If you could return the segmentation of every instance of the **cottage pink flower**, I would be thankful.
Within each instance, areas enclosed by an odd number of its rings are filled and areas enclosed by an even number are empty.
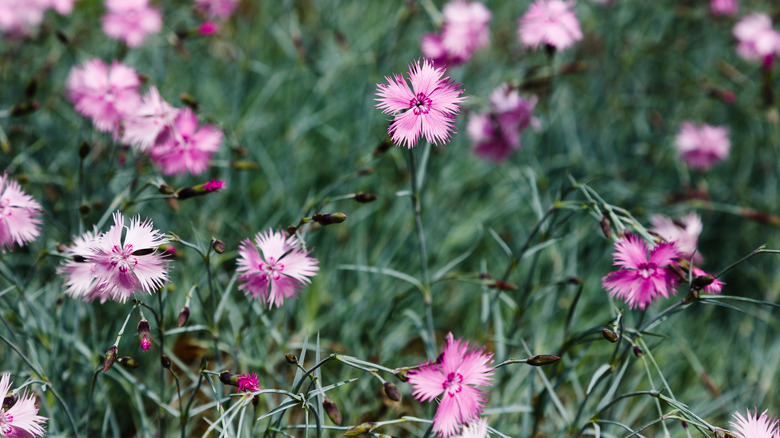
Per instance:
[[[507,159],[511,152],[520,148],[520,132],[536,122],[533,116],[533,111],[537,101],[536,97],[525,99],[520,96],[517,90],[506,84],[501,84],[491,95],[491,112],[479,114],[470,118],[467,128],[469,136],[474,144],[473,149],[478,156],[500,163]]]
[[[442,31],[442,43],[445,50],[453,57],[468,60],[475,51],[489,44],[489,31],[488,24],[491,19],[491,12],[480,2],[467,2],[463,0],[455,0],[444,5],[442,12],[444,19],[444,25]]]
[[[194,175],[198,175],[207,169],[212,155],[219,150],[223,135],[221,131],[212,125],[198,126],[197,115],[189,108],[183,108],[176,116],[166,142],[151,149],[151,157],[153,161],[162,167],[162,172],[167,175],[174,174],[182,174],[188,172]]]
[[[130,47],[137,47],[141,45],[148,35],[159,32],[162,26],[162,15],[159,10],[148,6],[148,0],[105,0],[107,11],[101,20],[102,28],[106,35],[112,38],[124,41]]]
[[[631,309],[638,307],[642,310],[655,299],[660,296],[668,297],[677,281],[677,277],[670,267],[680,255],[679,251],[673,243],[663,243],[656,246],[650,253],[648,258],[648,249],[644,242],[639,237],[632,234],[628,234],[615,244],[614,264],[620,266],[619,270],[610,273],[602,279],[602,285],[613,297],[617,297],[625,301]]]
[[[0,0],[0,31],[11,36],[20,36],[28,34],[43,20],[45,10],[49,6],[46,0]]]
[[[668,217],[660,215],[654,215],[649,219],[653,226],[651,230],[656,233],[668,242],[674,242],[682,257],[689,260],[692,255],[694,256],[693,263],[703,263],[703,258],[698,252],[694,253],[697,248],[697,244],[698,238],[703,228],[700,216],[693,212],[678,220],[674,220]]]
[[[93,263],[89,260],[93,253],[93,249],[96,245],[98,240],[98,233],[89,231],[80,236],[74,236],[72,245],[65,249],[64,254],[67,258],[57,270],[58,273],[66,277],[66,288],[65,293],[75,298],[80,298],[86,301],[91,301],[96,299],[100,299],[101,303],[106,301],[109,297],[104,291],[103,287],[97,283],[93,273]]]
[[[706,124],[699,126],[687,121],[682,123],[680,130],[675,141],[677,149],[678,155],[685,161],[688,166],[707,170],[714,164],[728,157],[730,149],[729,130],[726,126],[713,126]]]
[[[768,15],[760,13],[753,13],[744,17],[737,23],[733,29],[733,34],[738,43],[737,50],[738,55],[748,60],[765,60],[771,57],[780,50],[780,34],[772,28],[772,24],[771,19]]]
[[[212,180],[206,183],[205,183],[203,188],[208,192],[212,192],[225,188],[225,184],[224,181],[213,179]]]
[[[3,253],[15,243],[20,246],[32,241],[39,235],[40,215],[41,206],[33,197],[25,193],[17,182],[9,179],[5,172],[0,179],[0,251]]]
[[[717,294],[721,292],[722,288],[725,284],[724,282],[716,278],[714,278],[712,283],[704,287],[703,289],[705,293],[713,294]],[[694,266],[692,269],[692,274],[693,278],[701,276],[712,275]]]
[[[377,100],[377,107],[387,114],[394,114],[394,120],[387,131],[396,145],[410,148],[414,147],[423,135],[429,143],[438,144],[449,141],[453,125],[460,108],[459,104],[467,99],[461,96],[463,90],[457,88],[461,85],[454,85],[449,77],[442,78],[445,69],[434,67],[430,60],[425,59],[421,62],[410,64],[409,79],[412,85],[411,89],[401,75],[393,75],[393,79],[386,77],[388,84],[378,83]]]
[[[198,31],[202,36],[207,36],[215,34],[219,31],[219,25],[216,23],[211,21],[207,21],[203,23],[198,27]]]
[[[780,438],[780,426],[777,419],[767,416],[765,410],[761,415],[757,415],[757,411],[752,414],[747,410],[747,418],[743,417],[740,413],[736,412],[733,415],[735,422],[730,422],[730,425],[734,428],[732,432],[739,438]]]
[[[298,240],[294,235],[286,238],[282,233],[270,230],[266,233],[257,233],[254,244],[248,239],[244,240],[239,247],[238,272],[242,274],[237,279],[245,283],[239,285],[239,290],[244,290],[247,295],[251,294],[253,298],[261,299],[268,304],[269,308],[282,306],[285,298],[295,298],[299,289],[306,283],[310,283],[310,277],[314,276],[318,270],[317,260],[308,256],[309,253],[298,248]]]
[[[737,0],[711,0],[710,5],[710,9],[713,14],[718,15],[732,15],[736,14],[738,7]]]
[[[179,110],[171,106],[161,97],[157,88],[153,86],[143,98],[141,103],[132,114],[128,115],[124,123],[124,132],[123,141],[135,147],[141,151],[147,151],[155,145],[162,145],[167,141]]]
[[[238,378],[237,383],[239,392],[252,392],[257,391],[262,388],[259,384],[258,374],[254,373],[248,374],[241,374],[237,376]]]
[[[483,419],[476,420],[472,422],[467,425],[464,425],[460,435],[456,438],[487,438],[487,418],[481,418]]]
[[[101,131],[118,133],[122,121],[136,110],[141,101],[138,91],[140,81],[134,69],[115,61],[108,67],[99,59],[92,59],[72,69],[67,81],[67,94],[77,110],[83,115],[91,118],[96,127]]]
[[[25,390],[16,400],[14,404],[7,409],[4,405],[0,406],[0,435],[4,437],[13,438],[22,438],[38,436],[43,436],[46,432],[43,426],[47,418],[38,415],[38,408],[34,396],[30,394]],[[5,397],[9,392],[11,386],[10,373],[3,373],[0,379],[0,397]]]
[[[441,35],[432,33],[428,33],[423,35],[421,39],[421,51],[424,57],[431,60],[435,68],[445,68],[448,66],[453,66],[464,63],[466,59],[451,56],[444,47]]]
[[[71,13],[75,2],[79,0],[48,0],[48,6],[52,8],[62,15],[67,15]]]
[[[554,47],[559,51],[565,49],[583,38],[579,22],[573,10],[574,1],[552,0],[536,0],[529,8],[527,12],[518,20],[518,35],[521,42],[524,46],[536,49],[543,43]]]
[[[196,8],[212,18],[216,18],[225,19],[229,18],[236,8],[238,4],[239,0],[195,0]]]
[[[448,437],[456,433],[459,426],[476,419],[483,408],[486,400],[486,393],[475,386],[491,386],[493,370],[490,366],[493,360],[492,354],[484,354],[484,347],[478,350],[469,348],[469,343],[454,339],[453,333],[449,333],[446,338],[443,352],[438,361],[421,364],[417,370],[413,370],[408,373],[408,380],[413,388],[413,395],[421,401],[429,401],[441,395],[441,400],[433,421],[433,429],[439,436]]]

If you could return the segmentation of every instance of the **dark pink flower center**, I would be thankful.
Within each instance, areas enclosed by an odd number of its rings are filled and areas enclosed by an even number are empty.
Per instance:
[[[459,373],[452,372],[448,374],[448,375],[446,380],[442,384],[443,389],[444,389],[450,397],[454,397],[458,393],[462,392],[462,388],[463,376]]]
[[[641,277],[646,279],[654,275],[657,269],[657,265],[653,263],[644,263],[639,265],[637,271]]]
[[[6,413],[0,413],[0,432],[4,435],[10,435],[13,431],[13,427],[9,424],[13,422],[13,415]]]
[[[268,279],[269,277],[274,280],[279,280],[285,267],[284,264],[276,262],[274,258],[270,257],[266,263],[259,263],[258,267],[261,272],[261,279]]]
[[[112,254],[109,260],[110,267],[115,267],[122,273],[126,273],[131,270],[138,264],[138,260],[132,255],[133,251],[133,246],[130,244],[126,244],[123,248],[119,248],[116,244],[112,248]]]
[[[432,104],[432,100],[423,93],[418,93],[416,97],[411,99],[409,105],[415,115],[426,114],[429,112]]]

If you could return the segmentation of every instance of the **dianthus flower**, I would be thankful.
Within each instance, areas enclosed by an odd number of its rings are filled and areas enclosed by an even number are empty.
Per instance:
[[[736,13],[738,8],[737,0],[711,0],[710,5],[710,9],[713,14],[720,15],[732,15]]]
[[[436,144],[443,143],[449,140],[454,121],[460,109],[459,104],[467,98],[461,96],[463,90],[458,88],[460,84],[454,85],[449,77],[443,78],[444,68],[435,68],[430,60],[425,59],[410,65],[409,77],[412,87],[410,88],[403,76],[394,74],[392,79],[386,76],[388,84],[380,83],[376,95],[379,96],[377,106],[384,113],[394,115],[394,120],[387,131],[396,145],[411,148],[415,146],[422,135],[428,142]]]
[[[536,0],[519,20],[518,37],[524,46],[536,49],[542,44],[546,44],[555,48],[559,51],[565,49],[583,38],[579,22],[573,10],[574,2],[559,0]]]
[[[612,295],[624,300],[632,309],[638,307],[642,310],[655,299],[660,296],[668,297],[677,281],[676,275],[670,267],[680,255],[674,243],[662,243],[653,248],[648,257],[648,249],[641,238],[632,234],[628,234],[615,244],[614,264],[620,266],[619,270],[610,273],[602,279],[602,285]]]
[[[0,0],[0,31],[11,36],[21,36],[30,33],[31,29],[39,24],[43,19],[45,10],[49,5],[46,0]]]
[[[266,233],[257,233],[254,244],[248,239],[244,240],[239,247],[238,272],[242,274],[237,279],[245,283],[239,285],[239,290],[243,290],[254,298],[262,299],[270,307],[280,307],[283,303],[285,298],[295,298],[299,289],[306,283],[310,283],[310,277],[314,276],[318,270],[317,260],[308,256],[309,253],[298,248],[298,240],[294,235],[286,238],[282,233],[270,230]]]
[[[780,438],[780,426],[777,419],[767,416],[765,411],[759,416],[756,411],[751,415],[748,409],[747,414],[747,418],[743,417],[740,413],[736,412],[732,415],[736,421],[729,424],[734,428],[733,432],[737,438]]]
[[[537,101],[536,96],[526,100],[520,96],[516,89],[511,88],[508,84],[503,84],[491,93],[491,112],[479,114],[470,118],[467,128],[469,136],[474,144],[473,149],[478,156],[500,163],[507,159],[511,152],[520,148],[520,132],[535,122],[533,115],[533,110]]]
[[[455,438],[487,438],[487,418],[481,418],[483,419],[476,420],[468,424],[463,426],[461,433],[462,434]]]
[[[99,59],[92,59],[72,69],[67,81],[67,93],[70,100],[74,103],[76,110],[83,115],[91,118],[97,129],[106,132],[112,132],[117,135],[122,121],[136,110],[141,101],[138,91],[140,81],[134,69],[115,61],[108,67]]]
[[[205,183],[203,188],[208,192],[212,192],[225,188],[225,184],[224,181],[213,179],[210,181]]]
[[[14,243],[20,246],[32,241],[39,235],[40,215],[41,206],[33,197],[25,193],[17,182],[8,178],[5,172],[0,179],[0,251],[4,252],[12,247]]]
[[[66,15],[71,13],[75,2],[79,0],[48,0],[48,5],[62,15]]]
[[[162,15],[159,10],[148,6],[148,0],[105,0],[107,11],[101,20],[102,28],[106,35],[112,38],[124,41],[130,47],[137,47],[141,45],[147,36],[158,32],[162,26]]]
[[[441,400],[433,421],[433,431],[442,437],[448,437],[456,433],[459,426],[475,420],[484,407],[486,396],[484,391],[475,387],[491,385],[493,371],[490,365],[493,361],[492,354],[484,354],[484,347],[478,350],[469,349],[469,344],[459,339],[455,340],[453,334],[449,333],[446,338],[443,352],[437,362],[422,363],[417,370],[413,370],[408,373],[408,380],[413,388],[413,395],[421,401],[429,401],[441,395]]]
[[[712,126],[706,124],[699,126],[687,121],[682,123],[680,130],[675,141],[678,154],[686,163],[689,167],[704,169],[708,169],[715,163],[728,157],[730,148],[729,133],[729,129],[724,126]]]
[[[96,284],[96,280],[93,274],[93,264],[89,260],[93,253],[92,249],[96,246],[98,234],[96,232],[88,231],[80,236],[74,236],[72,245],[66,248],[63,254],[67,257],[60,267],[57,268],[57,273],[66,276],[66,288],[65,293],[75,298],[80,298],[86,301],[91,301],[95,299],[100,299],[104,303],[109,297],[103,293],[103,289],[100,284]]]
[[[702,290],[706,293],[713,294],[717,294],[721,292],[722,288],[725,284],[724,282],[714,277],[712,283],[706,286],[704,286]],[[692,269],[692,274],[693,278],[701,276],[710,276],[712,275],[706,272],[701,269],[694,266]]]
[[[480,2],[467,2],[463,0],[455,0],[445,4],[442,11],[444,23],[441,35],[431,34],[424,35],[421,41],[421,46],[424,56],[431,59],[436,67],[451,66],[466,62],[473,54],[477,50],[489,44],[489,31],[488,24],[491,18],[491,12]]]
[[[43,436],[46,432],[43,426],[47,418],[38,415],[38,408],[36,405],[34,396],[24,391],[9,408],[5,408],[5,405],[0,406],[0,436],[11,438],[19,438],[26,437]],[[3,373],[0,379],[0,397],[5,398],[11,388],[10,373]]]
[[[124,125],[124,132],[123,141],[135,147],[141,151],[146,151],[157,145],[163,145],[167,140],[179,110],[167,103],[160,95],[156,87],[151,87],[136,110],[127,116]]]
[[[697,251],[694,255],[698,245],[698,238],[703,228],[700,216],[693,212],[678,220],[674,220],[668,217],[660,215],[654,215],[649,219],[653,226],[651,230],[668,242],[675,242],[677,248],[683,258],[688,259],[693,255],[693,259],[694,263],[702,263],[703,258]]]
[[[178,112],[165,142],[152,148],[151,153],[152,161],[161,166],[164,175],[189,173],[197,176],[208,168],[209,161],[214,153],[218,151],[222,140],[223,133],[213,125],[198,126],[197,115],[188,107]]]
[[[195,0],[196,8],[210,17],[215,18],[225,19],[229,18],[236,8],[239,0]]]
[[[738,55],[748,60],[764,60],[773,57],[780,49],[780,34],[772,28],[772,24],[771,19],[768,15],[760,13],[753,13],[744,17],[737,23],[733,29],[733,34],[738,43],[737,50]]]
[[[241,374],[237,376],[237,384],[239,392],[252,392],[257,391],[262,388],[259,384],[259,379],[257,374],[253,372],[254,373],[248,374]]]

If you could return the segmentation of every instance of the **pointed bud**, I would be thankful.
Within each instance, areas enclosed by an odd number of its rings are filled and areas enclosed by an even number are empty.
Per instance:
[[[388,398],[396,402],[401,401],[402,396],[399,390],[396,385],[390,382],[385,382],[383,386],[384,387],[384,391]]]
[[[695,289],[700,290],[708,286],[714,282],[714,277],[708,274],[706,275],[698,276],[694,277],[692,281],[692,285]]]
[[[604,235],[607,239],[611,239],[611,228],[610,223],[607,217],[606,216],[602,216],[600,223],[601,228]]]
[[[208,194],[224,188],[225,186],[223,181],[212,179],[211,181],[194,186],[182,188],[176,191],[176,198],[182,200],[197,196],[200,196]]]
[[[171,359],[166,354],[162,353],[160,359],[162,367],[166,369],[170,369],[171,365]]]
[[[16,400],[16,399],[13,395],[5,396],[5,394],[3,394],[2,410],[6,412],[15,404]]]
[[[90,144],[86,141],[82,141],[79,146],[78,150],[78,154],[79,158],[83,160],[87,157],[91,150]]]
[[[537,355],[529,359],[528,359],[526,363],[533,366],[543,366],[547,365],[552,364],[560,360],[560,357],[552,355]]]
[[[610,342],[613,343],[617,342],[619,338],[617,334],[613,331],[609,329],[603,329],[602,334],[604,338],[605,339]]]
[[[180,98],[183,103],[189,107],[194,111],[198,111],[199,104],[197,100],[191,95],[187,93],[183,92],[180,94]]]
[[[285,358],[288,364],[289,364],[293,365],[298,364],[298,359],[295,355],[291,353],[287,353],[286,355],[285,353]]]
[[[131,369],[135,369],[139,367],[140,366],[139,362],[131,357],[126,356],[118,359],[118,362],[125,367]]]
[[[216,253],[221,254],[223,254],[225,250],[225,245],[221,240],[215,239],[212,243],[212,247]]]
[[[111,369],[117,358],[118,350],[118,346],[114,345],[108,349],[106,353],[104,362],[103,371],[106,372]]]
[[[352,427],[345,432],[342,436],[355,436],[366,433],[372,430],[376,425],[376,423],[370,422],[366,422]]]
[[[225,385],[227,385],[238,386],[237,381],[238,383],[238,376],[231,373],[227,371],[224,371],[219,374],[219,378],[221,382]]]
[[[640,347],[636,346],[633,347],[633,352],[636,357],[640,357],[643,355],[643,351]]]
[[[138,331],[140,346],[140,350],[145,351],[149,351],[151,344],[151,338],[150,327],[149,323],[146,319],[142,319],[138,324]]]
[[[326,396],[323,400],[323,407],[330,420],[336,425],[340,425],[342,420],[341,414],[338,408],[334,402],[330,398]]]
[[[190,313],[189,307],[185,306],[181,311],[178,317],[177,324],[178,327],[182,327],[187,323]]]
[[[340,212],[335,213],[327,214],[316,213],[312,216],[312,220],[324,226],[344,222],[347,218],[345,214]]]
[[[159,193],[169,195],[169,194],[173,194],[175,191],[170,185],[163,183],[158,186],[158,189]]]
[[[354,197],[354,200],[360,203],[369,203],[374,201],[379,197],[375,194],[371,193],[366,193],[360,192],[362,193],[356,193]]]

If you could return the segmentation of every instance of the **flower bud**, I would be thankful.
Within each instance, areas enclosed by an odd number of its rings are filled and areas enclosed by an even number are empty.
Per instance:
[[[363,434],[368,432],[372,430],[376,425],[376,423],[370,422],[366,422],[352,427],[345,432],[342,436],[355,436]]]
[[[104,362],[103,371],[106,372],[110,370],[117,358],[118,350],[118,346],[114,345],[108,349],[106,353]]]
[[[27,99],[29,99],[33,98],[36,93],[37,89],[37,79],[33,78],[29,80],[24,89],[24,94]]]
[[[194,111],[198,111],[199,104],[197,100],[191,95],[187,93],[183,92],[180,94],[180,98],[183,103],[189,107]]]
[[[131,369],[135,369],[139,367],[140,366],[139,362],[131,357],[127,356],[118,359],[118,362],[125,367]]]
[[[607,217],[606,216],[602,216],[600,223],[601,228],[604,235],[607,239],[611,239],[611,228],[610,223]]]
[[[221,254],[223,254],[225,250],[225,244],[221,240],[215,239],[212,243],[212,247],[216,253]]]
[[[85,159],[88,155],[91,149],[89,143],[85,141],[82,141],[79,146],[78,151],[78,155],[81,160]]]
[[[158,186],[158,189],[159,193],[169,195],[167,194],[172,194],[176,191],[169,185],[164,183]]]
[[[171,361],[170,357],[163,353],[162,352],[160,359],[161,365],[166,369],[170,369],[171,365]]]
[[[388,398],[396,402],[401,401],[402,396],[399,390],[396,385],[391,382],[385,382],[383,386],[384,387],[384,391]]]
[[[7,412],[15,403],[16,399],[13,395],[5,396],[5,394],[1,394],[4,396],[2,404],[2,410]]]
[[[27,115],[32,113],[36,111],[41,105],[37,102],[23,102],[12,107],[9,114],[12,117],[19,117]]]
[[[396,369],[394,372],[394,374],[397,378],[403,382],[407,382],[408,381],[407,372],[406,370],[402,370]]]
[[[640,357],[643,355],[643,351],[640,347],[636,346],[633,347],[633,352],[636,357]]]
[[[379,197],[375,194],[371,193],[366,193],[362,192],[360,193],[356,193],[354,197],[354,200],[360,203],[369,203],[374,201]]]
[[[708,274],[694,277],[692,281],[692,285],[695,289],[700,290],[708,286],[714,282],[714,277]]]
[[[605,339],[610,342],[613,343],[617,342],[619,338],[617,334],[613,331],[609,329],[603,329],[602,334],[604,338]]]
[[[84,203],[79,206],[79,212],[82,216],[86,215],[90,212],[91,208],[89,204],[88,203]]]
[[[225,186],[223,181],[212,179],[211,181],[190,187],[183,187],[175,192],[176,198],[182,200],[197,196],[200,196],[208,194],[224,188]]]
[[[495,280],[490,286],[492,288],[503,291],[513,291],[518,290],[518,286],[512,283],[507,282],[499,280]]]
[[[138,331],[140,346],[141,351],[149,351],[151,344],[151,338],[150,327],[149,323],[146,319],[142,319],[138,324]]]
[[[288,237],[295,235],[297,231],[297,226],[291,224],[286,228],[286,232]]]
[[[230,161],[230,167],[240,170],[254,170],[260,168],[259,163],[255,162],[247,161]]]
[[[537,355],[529,359],[528,359],[526,363],[533,366],[543,366],[551,364],[557,362],[561,358],[553,355]]]
[[[181,311],[178,317],[177,324],[178,327],[183,327],[186,323],[188,320],[190,313],[189,307],[185,306]]]
[[[316,213],[312,216],[312,220],[324,226],[344,222],[346,219],[346,214],[339,212],[335,213],[327,214]]]
[[[298,363],[298,359],[295,355],[291,353],[287,353],[286,355],[285,353],[285,358],[288,364],[294,365]]]
[[[389,137],[385,137],[380,144],[376,146],[375,150],[373,152],[373,156],[375,157],[380,155],[384,153],[388,150],[389,150],[392,145],[392,141]]]
[[[227,371],[224,371],[219,374],[219,378],[221,382],[225,385],[227,385],[238,386],[237,382],[238,380],[238,376],[234,375],[234,374]]]
[[[323,400],[323,407],[330,420],[336,425],[340,425],[342,421],[342,417],[340,412],[337,406],[329,397],[325,396]]]

